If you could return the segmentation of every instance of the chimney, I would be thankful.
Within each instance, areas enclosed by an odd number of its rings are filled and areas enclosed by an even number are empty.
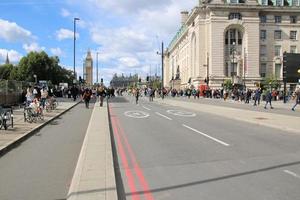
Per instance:
[[[189,12],[187,11],[182,11],[181,14],[181,23],[183,26],[186,22],[188,18]]]

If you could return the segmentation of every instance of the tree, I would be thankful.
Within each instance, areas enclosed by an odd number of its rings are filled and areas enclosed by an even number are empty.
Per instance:
[[[39,81],[40,80],[45,80],[50,81],[54,84],[58,84],[61,82],[72,84],[73,81],[75,77],[74,76],[72,71],[61,67],[59,64],[60,60],[57,56],[53,57],[49,57],[44,51],[40,52],[31,52],[26,56],[21,59],[17,70],[12,71],[12,78],[13,76],[16,80],[34,82],[35,80],[33,75],[37,75]]]
[[[5,64],[1,66],[0,67],[0,79],[6,79],[6,80],[10,79],[10,75],[13,70],[14,66],[11,64]]]

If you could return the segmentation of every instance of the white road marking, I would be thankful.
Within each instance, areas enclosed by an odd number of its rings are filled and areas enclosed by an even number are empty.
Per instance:
[[[150,116],[148,113],[141,111],[128,111],[123,114],[128,117],[141,119],[142,118],[146,118]]]
[[[165,118],[169,120],[173,120],[172,119],[158,112],[155,112],[156,114]]]
[[[219,143],[225,146],[230,146],[230,145],[220,140],[206,134],[199,131],[184,124],[182,124],[183,126],[191,130],[204,136],[212,140],[214,140],[214,141]]]
[[[300,178],[300,176],[297,174],[293,172],[288,170],[284,170],[284,172],[294,177],[299,178]]]
[[[194,113],[185,111],[177,110],[167,110],[167,113],[177,116],[186,117],[194,117],[197,115]]]
[[[151,110],[151,109],[144,106],[142,106],[143,108],[149,111]]]

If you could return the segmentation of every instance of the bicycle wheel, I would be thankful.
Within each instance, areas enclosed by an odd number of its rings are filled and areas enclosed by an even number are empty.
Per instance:
[[[8,120],[4,119],[3,122],[3,126],[6,131],[8,127],[6,121]]]
[[[3,119],[1,115],[0,117],[0,131],[2,129],[3,125]]]

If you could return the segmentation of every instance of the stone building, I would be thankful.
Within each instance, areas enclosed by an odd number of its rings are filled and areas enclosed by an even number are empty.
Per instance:
[[[300,30],[300,13],[299,0],[229,0],[225,1],[221,0],[200,0],[199,5],[194,8],[190,13],[186,12],[181,12],[182,21],[181,27],[174,37],[165,53],[164,85],[171,87],[186,87],[204,85],[208,84],[211,88],[220,88],[225,80],[230,80],[236,84],[245,85],[251,88],[266,77],[272,77],[282,81],[282,56],[284,51],[297,53],[300,46],[300,42],[298,37]]]
[[[91,86],[92,84],[93,86],[93,61],[92,56],[90,50],[88,50],[86,60],[85,58],[83,69],[83,78],[86,82],[86,84]]]

